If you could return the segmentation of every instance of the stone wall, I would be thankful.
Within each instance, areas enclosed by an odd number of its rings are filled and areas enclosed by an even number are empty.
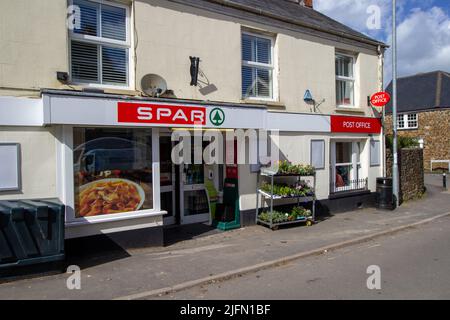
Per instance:
[[[400,202],[406,201],[420,197],[423,193],[425,189],[424,180],[423,155],[423,149],[417,148],[408,148],[404,149],[400,149],[398,152],[399,176],[400,182],[400,191],[399,189]],[[388,148],[386,151],[386,172],[388,177],[392,177],[392,170],[393,160],[392,153]]]
[[[399,136],[403,136],[420,139],[424,140],[423,164],[426,171],[430,171],[430,160],[450,160],[450,109],[444,109],[442,110],[436,110],[418,113],[418,129],[412,130],[398,130]],[[388,115],[385,122],[386,134],[392,134],[392,116]],[[432,166],[435,168],[448,168],[447,164],[437,164]]]

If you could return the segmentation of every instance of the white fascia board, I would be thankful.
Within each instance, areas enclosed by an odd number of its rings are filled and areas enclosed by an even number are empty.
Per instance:
[[[267,112],[267,130],[275,130],[291,132],[322,132],[329,133],[331,132],[330,119],[330,115],[304,114],[295,113],[279,112]]]
[[[0,126],[44,126],[44,115],[43,100],[34,98],[10,97],[0,97]]]
[[[196,104],[195,102],[187,104],[186,103],[145,101],[140,102],[136,101],[91,97],[83,97],[48,95],[50,96],[44,96],[45,104],[49,106],[49,119],[48,124],[85,125],[123,126],[136,127],[189,127],[185,125],[151,123],[153,124],[137,123],[128,123],[118,122],[118,102],[125,102],[133,104],[168,106],[187,106],[204,107],[207,111],[207,123],[204,128],[217,128],[211,124],[209,113],[214,109],[219,108],[223,110],[225,114],[225,122],[219,129],[264,129],[266,125],[266,110],[263,108],[253,108],[209,105],[202,103]]]

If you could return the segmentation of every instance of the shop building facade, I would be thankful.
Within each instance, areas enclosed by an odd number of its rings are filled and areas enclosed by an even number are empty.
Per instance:
[[[450,169],[450,138],[447,133],[450,129],[450,73],[443,71],[436,71],[398,78],[398,106],[397,125],[398,135],[404,137],[412,138],[417,140],[423,149],[423,166],[428,172],[432,169]],[[392,119],[392,105],[391,103],[386,106],[386,134],[392,135],[393,122]],[[386,90],[392,93],[392,83],[390,83]],[[410,92],[415,92],[415,95],[411,95]]]
[[[58,198],[66,205],[66,237],[71,238],[104,233],[143,230],[160,235],[163,225],[211,222],[212,202],[219,202],[226,178],[237,178],[241,225],[255,221],[256,186],[259,167],[248,164],[232,165],[175,165],[170,158],[175,145],[170,138],[178,131],[226,132],[239,129],[271,130],[279,132],[277,140],[280,160],[316,166],[316,195],[323,208],[334,211],[370,204],[377,177],[383,174],[383,133],[378,112],[368,105],[367,97],[381,89],[384,45],[352,30],[295,1],[267,1],[267,7],[255,10],[247,0],[224,2],[212,0],[163,1],[159,0],[113,1],[81,0],[49,0],[34,2],[20,0],[0,5],[1,24],[0,85],[0,146],[5,154],[16,148],[19,156],[4,163],[0,200]],[[167,84],[167,89],[149,97],[149,75],[156,75]],[[192,85],[195,68],[195,58],[199,58],[199,71],[196,85]],[[232,149],[239,153],[235,146],[225,146],[225,155]]]

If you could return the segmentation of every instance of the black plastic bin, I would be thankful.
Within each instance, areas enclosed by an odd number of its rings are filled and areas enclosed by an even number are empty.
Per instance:
[[[0,201],[0,270],[17,266],[21,266],[51,262],[64,260],[65,256],[64,251],[64,206],[57,200],[50,199],[35,201],[28,200],[16,201]]]
[[[392,178],[385,177],[377,178],[376,193],[376,207],[382,209],[391,210],[395,210],[395,203],[393,193],[393,183]]]

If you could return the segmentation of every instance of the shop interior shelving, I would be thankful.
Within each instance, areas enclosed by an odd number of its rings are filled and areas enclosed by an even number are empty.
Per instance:
[[[302,223],[306,223],[307,226],[311,226],[315,221],[315,215],[316,199],[315,195],[316,185],[316,179],[315,174],[311,175],[289,174],[282,174],[265,169],[262,169],[259,176],[263,179],[258,179],[258,184],[256,206],[256,223],[266,226],[273,230],[277,230],[279,226]],[[291,221],[273,222],[274,202],[278,200],[290,200],[295,199],[297,206],[308,203],[312,203],[311,216],[305,217],[301,217]],[[301,178],[308,178],[313,179],[312,194],[305,196],[283,196],[274,194],[274,182],[280,178],[296,178],[296,184],[300,183]],[[270,217],[270,222],[264,221],[260,219],[260,210],[264,202],[268,202],[268,206]],[[260,189],[260,182],[265,179],[270,180],[271,192],[269,193]],[[263,205],[262,211],[263,213],[265,208]]]

